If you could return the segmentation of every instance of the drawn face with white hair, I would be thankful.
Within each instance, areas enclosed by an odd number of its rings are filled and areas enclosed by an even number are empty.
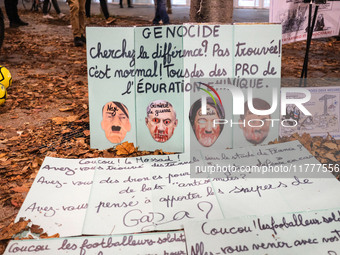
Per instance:
[[[168,102],[164,100],[157,100],[150,103],[147,108],[147,116],[145,119],[146,124],[153,139],[158,142],[163,143],[169,140],[172,136],[176,127],[177,127],[178,121],[176,118],[176,113],[172,105]]]

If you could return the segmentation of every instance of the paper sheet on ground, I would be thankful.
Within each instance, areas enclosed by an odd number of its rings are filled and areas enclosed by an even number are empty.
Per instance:
[[[328,210],[269,215],[259,217],[257,216],[248,216],[218,221],[190,222],[185,224],[185,233],[187,241],[187,250],[189,254],[250,254],[254,255],[259,254],[302,254],[317,255],[321,254],[330,255],[340,254],[340,211],[339,208]]]
[[[16,222],[22,217],[32,220],[32,223],[40,226],[50,235],[59,233],[60,237],[81,235],[84,220],[96,165],[96,159],[66,159],[46,157],[24,202],[16,218]]]
[[[218,174],[215,173],[211,175],[212,184],[220,205],[225,217],[238,217],[244,215],[262,215],[270,213],[277,213],[301,211],[316,210],[328,208],[334,208],[339,206],[339,199],[336,197],[340,189],[340,184],[324,166],[319,163],[297,140],[292,142],[263,146],[249,147],[223,151],[225,152],[213,153],[204,155],[204,159],[208,160],[213,164],[217,164],[221,167],[230,165],[238,169],[244,169],[239,173],[233,172],[229,172]],[[252,166],[256,166],[255,170],[258,170],[258,166],[267,166],[268,171],[263,174],[254,172],[250,173],[247,165]],[[270,173],[270,165],[278,168],[272,168],[274,172]]]
[[[188,161],[181,160],[181,155],[168,155],[170,156],[146,157],[120,159],[120,162],[103,160],[99,159],[95,176],[83,231],[83,234],[114,234],[183,228],[183,223],[189,220],[221,219],[222,215],[215,196],[211,194],[212,190],[210,182],[202,179],[196,180],[190,178],[190,167]],[[117,170],[121,166],[126,166],[124,170]]]
[[[79,255],[96,254],[100,255],[123,254],[186,254],[185,239],[183,231],[177,231],[173,232],[168,232],[156,233],[113,236],[89,237],[66,238],[54,239],[32,240],[26,240],[22,241],[12,240],[7,247],[4,255],[16,253],[14,254],[36,254],[53,255],[57,254],[62,255]]]
[[[312,157],[297,141],[288,143],[229,150],[211,154],[205,153],[204,162],[225,165],[230,164],[237,167],[248,165],[279,166],[292,171],[289,176],[285,173],[276,172],[268,178],[247,172],[236,174],[228,173],[207,179],[202,178],[196,179],[190,178],[189,161],[199,166],[204,164],[200,156],[176,155],[151,156],[132,158],[94,159],[70,159],[46,158],[16,219],[25,217],[41,227],[50,235],[57,233],[62,237],[86,234],[106,235],[111,234],[121,234],[157,230],[172,230],[182,228],[185,221],[218,219],[251,215],[264,215],[270,213],[279,213],[316,210],[338,207],[339,182]],[[305,172],[307,165],[310,171],[314,164],[314,174]]]

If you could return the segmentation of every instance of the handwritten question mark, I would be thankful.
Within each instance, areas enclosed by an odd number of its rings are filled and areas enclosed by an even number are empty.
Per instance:
[[[328,250],[328,254],[331,255],[336,255],[338,254],[334,251],[330,250],[329,252]]]
[[[302,150],[303,145],[299,144],[297,145],[299,148],[301,152]]]
[[[205,210],[201,208],[201,204],[208,204],[208,205],[210,208],[206,214],[206,219],[208,219],[209,213],[212,211],[213,207],[212,203],[211,203],[207,201],[202,201],[198,203],[197,202],[197,206],[200,211],[204,212]]]
[[[208,42],[209,41],[206,40],[202,41],[201,45],[202,45],[203,48],[204,46],[204,50],[205,56],[206,56],[208,44]]]

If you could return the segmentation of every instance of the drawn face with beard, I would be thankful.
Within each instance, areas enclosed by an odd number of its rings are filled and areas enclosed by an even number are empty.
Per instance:
[[[162,100],[158,100],[149,104],[147,111],[147,117],[145,118],[145,122],[148,128],[153,139],[158,142],[163,143],[169,140],[172,136],[176,127],[177,127],[178,121],[176,118],[176,114],[173,107],[169,102]]]
[[[198,141],[201,145],[205,147],[209,147],[213,145],[219,136],[221,130],[220,125],[215,125],[215,128],[213,123],[214,119],[220,119],[220,118],[217,113],[215,108],[209,105],[207,105],[207,114],[203,116],[201,109],[198,110],[195,117],[194,126],[194,132]]]
[[[103,120],[102,118],[101,126],[105,133],[107,139],[112,143],[118,143],[122,142],[125,137],[127,132],[131,131],[131,125],[129,119],[129,115],[128,110],[126,106],[118,102],[110,102],[105,104],[102,111],[103,115]]]
[[[266,138],[268,135],[270,127],[270,122],[265,119],[270,119],[270,115],[255,115],[248,111],[246,115],[244,116],[245,126],[242,124],[239,125],[240,127],[243,131],[244,136],[248,142],[249,142],[255,145],[262,143]],[[243,122],[241,119],[238,121]],[[249,123],[251,125],[248,125],[248,121]]]

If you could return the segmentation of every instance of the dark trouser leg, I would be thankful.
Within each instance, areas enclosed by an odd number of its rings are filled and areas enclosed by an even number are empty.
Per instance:
[[[17,8],[18,0],[6,0],[4,1],[5,5],[6,13],[10,22],[13,23],[19,22],[20,20],[19,15],[18,17],[18,12]]]
[[[108,19],[110,15],[109,14],[106,0],[100,0],[100,5],[105,18],[106,19]]]
[[[57,0],[52,0],[52,2],[53,6],[56,11],[57,14],[60,14],[61,13]]]
[[[90,18],[89,17],[91,16],[90,12],[91,6],[91,0],[86,0],[85,5],[85,9],[86,17]]]
[[[49,0],[44,0],[43,5],[43,14],[46,15],[48,14],[48,8]]]
[[[169,17],[166,10],[166,0],[157,0],[157,7],[159,15],[164,25],[165,24],[169,24]]]

